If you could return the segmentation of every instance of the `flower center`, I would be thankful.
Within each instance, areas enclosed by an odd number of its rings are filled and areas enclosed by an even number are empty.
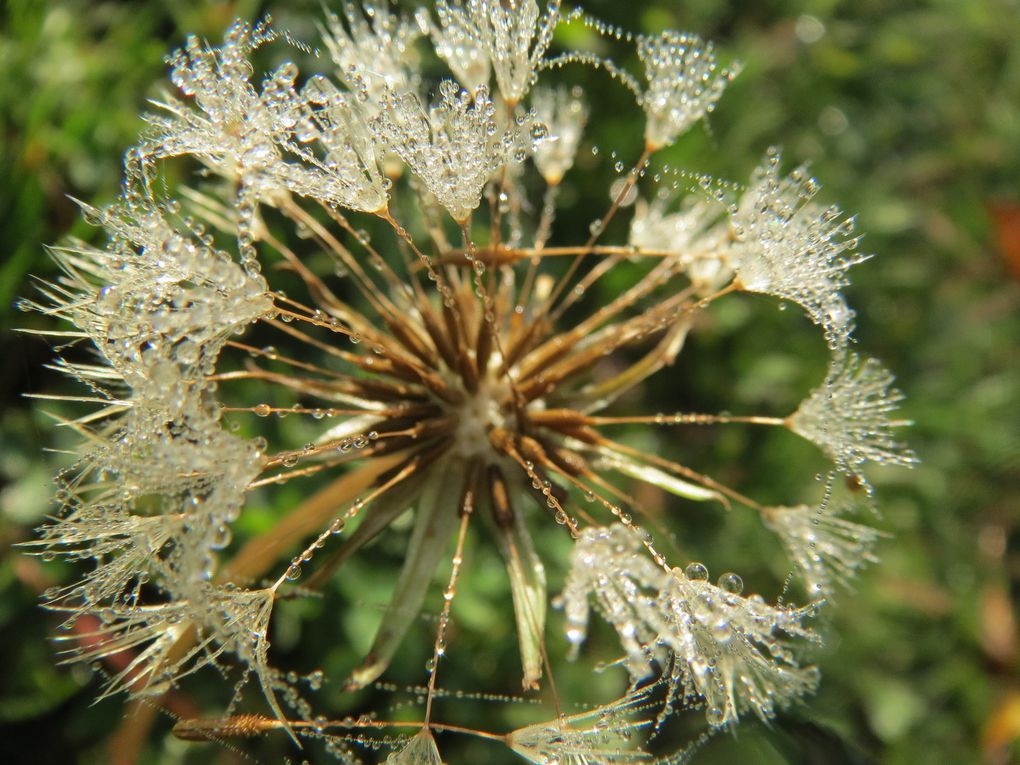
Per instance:
[[[465,458],[491,455],[493,450],[489,436],[491,428],[504,428],[513,417],[504,411],[504,406],[510,395],[509,386],[505,381],[485,379],[479,381],[477,392],[467,394],[465,400],[451,412],[457,417],[457,424],[454,433],[454,448],[457,454]]]

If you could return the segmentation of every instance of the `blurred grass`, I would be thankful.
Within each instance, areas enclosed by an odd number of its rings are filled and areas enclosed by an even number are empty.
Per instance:
[[[1014,0],[909,0],[718,2],[589,2],[589,11],[625,28],[655,31],[666,26],[698,31],[746,65],[706,128],[697,127],[662,161],[729,179],[744,179],[769,144],[783,145],[788,165],[807,160],[824,186],[823,197],[857,214],[872,261],[855,269],[850,301],[858,309],[861,350],[884,359],[908,395],[904,412],[917,423],[908,436],[925,462],[915,471],[876,471],[883,527],[895,536],[880,548],[883,559],[835,609],[820,694],[769,728],[752,723],[713,741],[698,756],[702,763],[1008,763],[1020,760],[1020,702],[1016,607],[1020,568],[1020,298],[1016,244],[1020,236],[1020,5]],[[0,32],[0,228],[6,248],[0,262],[0,396],[0,546],[0,653],[10,664],[0,676],[0,753],[10,762],[104,762],[100,746],[122,712],[117,701],[90,706],[97,686],[87,673],[54,667],[51,620],[36,607],[36,596],[58,569],[8,552],[48,510],[50,463],[40,449],[63,446],[20,393],[61,386],[42,366],[51,355],[46,345],[10,329],[45,324],[43,318],[14,311],[14,296],[31,294],[30,276],[53,272],[42,247],[70,233],[92,238],[68,197],[106,201],[118,191],[120,156],[142,126],[138,116],[163,82],[162,56],[192,31],[217,39],[232,17],[261,14],[267,6],[256,2],[112,2],[7,0]],[[782,406],[816,380],[824,363],[821,347],[796,315],[748,298],[721,313],[693,344],[682,381],[666,376],[645,390],[650,410],[682,399],[715,402],[720,390],[737,392],[720,407]],[[743,485],[780,499],[802,484],[804,453],[787,439],[755,441],[752,459],[740,463]],[[575,75],[605,102],[589,140],[626,158],[639,140],[627,94],[583,73]],[[493,560],[464,609],[466,621],[494,627],[485,643],[505,646],[490,667],[516,666],[512,640],[498,640],[506,625],[488,604],[506,599],[500,566]],[[291,660],[300,646],[314,646],[321,667],[341,673],[347,656],[326,637],[305,635],[297,615],[337,605],[312,602],[285,615],[273,647]],[[704,558],[712,566],[763,568],[757,538],[735,520],[733,534],[716,536]],[[234,761],[231,752],[187,747],[158,737],[148,753],[153,763]],[[269,5],[298,38],[310,39],[317,2]],[[707,458],[728,466],[749,444],[721,441]],[[693,536],[708,535],[717,517],[695,509]],[[585,690],[591,681],[577,666],[566,669],[563,684]],[[600,209],[606,200],[580,189],[577,210]],[[349,580],[374,581],[379,563],[365,561]],[[584,28],[571,27],[572,44],[600,46]],[[365,634],[364,624],[347,623],[347,635]],[[383,596],[359,590],[351,596],[378,602]],[[396,560],[398,548],[381,550],[379,560]]]

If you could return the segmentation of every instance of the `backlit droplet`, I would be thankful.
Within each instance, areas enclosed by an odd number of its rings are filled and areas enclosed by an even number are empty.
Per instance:
[[[720,576],[718,582],[718,586],[722,589],[730,593],[737,595],[741,594],[743,590],[743,580],[738,574],[731,572],[727,572]]]
[[[704,581],[708,579],[709,575],[707,567],[703,564],[699,562],[692,562],[684,568],[684,573],[687,578],[694,581]]]

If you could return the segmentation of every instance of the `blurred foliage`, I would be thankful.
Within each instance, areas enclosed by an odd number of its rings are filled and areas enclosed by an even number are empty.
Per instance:
[[[1020,579],[1020,7],[1015,0],[767,0],[754,2],[586,0],[591,13],[636,32],[672,27],[700,32],[745,66],[706,128],[699,126],[658,161],[728,179],[744,179],[768,145],[783,145],[788,164],[806,160],[825,187],[823,197],[857,213],[866,249],[877,256],[853,272],[861,349],[882,358],[898,375],[914,427],[909,438],[925,462],[914,471],[875,471],[882,525],[893,537],[881,546],[882,559],[834,609],[827,646],[818,657],[825,677],[820,693],[769,727],[751,723],[711,741],[697,757],[700,763],[1009,763],[1020,759],[1020,688],[1016,593]],[[0,453],[0,653],[8,663],[0,677],[0,755],[8,762],[108,762],[103,743],[123,713],[118,700],[91,705],[99,685],[85,670],[56,667],[51,618],[36,606],[38,593],[62,575],[56,566],[8,552],[48,511],[49,475],[62,458],[44,456],[41,449],[67,446],[21,393],[56,390],[65,385],[43,366],[52,355],[48,346],[11,328],[44,326],[46,318],[14,312],[14,297],[32,292],[29,276],[53,273],[42,247],[68,234],[95,237],[80,221],[70,196],[100,202],[117,194],[120,156],[142,127],[139,115],[164,82],[162,56],[192,31],[217,39],[232,18],[265,12],[260,2],[148,2],[6,0],[0,35],[0,222],[5,250],[0,260],[2,438]],[[795,312],[777,313],[771,304],[743,297],[703,328],[678,374],[662,376],[644,391],[650,407],[718,401],[719,389],[737,392],[721,406],[787,408],[822,373],[823,349]],[[460,656],[478,656],[475,675],[517,673],[510,622],[492,606],[506,602],[504,574],[483,544],[471,599],[461,602]],[[750,493],[780,499],[803,483],[804,461],[812,458],[789,438],[753,442],[719,440],[706,450],[702,467],[739,465],[739,482]],[[334,634],[305,634],[301,618],[338,608],[342,599],[302,602],[283,612],[273,640],[283,662],[342,675],[353,651],[364,650],[365,609],[346,610],[341,632],[355,644],[339,645]],[[771,552],[734,517],[729,533],[710,535],[719,517],[696,507],[683,528],[710,567],[761,570]],[[588,142],[635,157],[640,137],[629,96],[596,73],[570,72],[601,100]],[[166,736],[171,721],[162,718],[145,756],[150,763],[241,761],[229,750],[182,744]],[[345,598],[382,603],[387,585],[377,571],[397,559],[399,545],[355,565],[341,583]],[[312,39],[318,4],[311,0],[268,5],[299,39]],[[578,667],[565,667],[560,685],[577,699],[598,683]],[[570,45],[601,50],[607,45],[581,24],[560,30]],[[596,184],[578,191],[577,211],[604,209],[607,201]],[[214,698],[213,679],[182,702],[199,706]],[[273,508],[257,508],[245,518],[253,529],[269,521]],[[281,759],[270,744],[265,761]]]

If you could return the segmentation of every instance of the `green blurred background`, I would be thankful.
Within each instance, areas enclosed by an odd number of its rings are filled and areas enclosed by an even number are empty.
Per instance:
[[[817,658],[825,672],[821,692],[768,727],[751,722],[706,744],[696,763],[1007,763],[1020,761],[1020,685],[1016,611],[1020,569],[1020,62],[1020,4],[1015,0],[761,0],[757,2],[587,0],[588,11],[636,32],[672,27],[699,32],[745,66],[706,127],[697,127],[660,161],[729,179],[745,179],[768,145],[782,145],[788,164],[807,160],[824,186],[823,197],[858,215],[864,249],[877,257],[854,270],[850,301],[858,309],[860,349],[885,360],[908,396],[904,414],[916,422],[908,437],[924,462],[914,471],[875,471],[882,527],[894,536],[881,545],[882,564],[870,569],[827,622],[828,643]],[[139,115],[164,82],[163,56],[192,31],[216,41],[233,18],[270,12],[300,39],[313,39],[318,2],[114,2],[6,0],[0,25],[0,360],[0,657],[0,759],[9,763],[111,762],[103,746],[123,713],[119,699],[91,706],[99,685],[88,673],[54,666],[53,619],[36,606],[40,590],[66,575],[57,567],[10,551],[49,510],[50,476],[62,458],[41,451],[65,445],[22,393],[61,390],[65,385],[44,367],[53,354],[46,344],[12,329],[47,326],[44,318],[15,311],[15,298],[33,293],[29,275],[53,274],[42,246],[72,234],[95,239],[68,198],[109,201],[118,191],[121,153],[141,129]],[[682,383],[668,377],[645,390],[651,411],[680,397],[738,410],[786,407],[819,378],[825,361],[816,336],[798,317],[778,313],[771,304],[744,302],[725,312],[693,345]],[[805,452],[789,441],[722,442],[707,454],[749,492],[779,500],[803,483]],[[598,96],[588,142],[629,157],[641,140],[628,94],[584,73],[577,75]],[[691,538],[712,540],[703,557],[714,570],[783,571],[743,528],[716,535],[714,513],[693,510]],[[144,763],[243,762],[237,752],[174,742],[164,717],[142,753]],[[350,666],[346,647],[332,634],[305,634],[294,617],[274,639],[274,651],[312,651],[323,668]],[[509,644],[493,663],[517,673],[509,622],[477,600],[465,619],[488,625]],[[575,24],[561,33],[568,44],[600,49],[591,32]],[[606,206],[595,183],[574,201],[581,212]],[[506,601],[498,565],[477,586]],[[576,668],[565,679],[578,696],[590,681]],[[465,636],[463,654],[498,640]],[[355,573],[372,580],[371,562]],[[270,747],[263,762],[280,760]]]

